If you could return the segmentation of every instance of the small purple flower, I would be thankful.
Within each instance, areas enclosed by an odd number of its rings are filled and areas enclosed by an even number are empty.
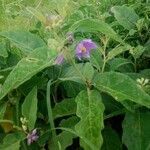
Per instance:
[[[37,129],[35,129],[30,133],[28,133],[27,138],[27,144],[29,145],[34,142],[38,140],[37,139],[40,137],[37,135]]]
[[[59,65],[63,63],[64,62],[64,58],[63,54],[59,54],[61,55],[58,55],[55,61],[55,64]]]
[[[90,53],[92,49],[96,49],[97,47],[97,45],[90,39],[87,39],[83,40],[77,45],[76,50],[76,56],[80,61],[81,59],[82,58],[89,58],[90,57]]]

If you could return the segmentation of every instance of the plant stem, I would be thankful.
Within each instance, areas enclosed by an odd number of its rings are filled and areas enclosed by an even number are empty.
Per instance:
[[[17,107],[15,107],[16,111],[16,115],[15,113],[16,117],[16,125],[19,126],[19,99],[18,99],[15,106]]]
[[[117,116],[125,113],[126,111],[126,109],[121,109],[123,110],[116,111],[112,113],[105,116],[104,115],[104,120]]]
[[[48,117],[50,125],[51,130],[52,129],[55,129],[55,127],[53,119],[52,109],[50,96],[50,92],[51,80],[49,80],[47,84],[47,96],[46,97],[47,101],[47,105]],[[52,138],[54,142],[54,144],[57,148],[58,146],[56,138],[56,134],[55,130],[52,130]]]
[[[105,58],[104,57],[104,62],[102,68],[102,73],[103,73],[105,68],[106,62]]]
[[[10,120],[0,120],[0,123],[7,123],[14,124],[14,122]]]
[[[136,58],[134,58],[134,62],[135,74],[137,71],[137,62]]]

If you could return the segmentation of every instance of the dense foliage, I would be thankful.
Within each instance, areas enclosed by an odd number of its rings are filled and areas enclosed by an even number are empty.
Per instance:
[[[0,149],[3,150],[36,150],[40,149],[61,150],[77,149],[92,150],[150,150],[150,67],[150,4],[148,0],[43,0],[0,0],[0,67]]]

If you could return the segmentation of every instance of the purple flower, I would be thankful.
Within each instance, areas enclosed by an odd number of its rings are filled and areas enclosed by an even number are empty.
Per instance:
[[[63,63],[64,62],[64,58],[63,54],[59,54],[61,55],[58,55],[55,61],[55,64],[59,65]]]
[[[90,53],[92,49],[96,49],[97,47],[97,45],[90,39],[86,39],[84,40],[83,40],[79,43],[78,44],[76,48],[76,56],[80,61],[81,59],[82,58],[89,58],[90,57]]]
[[[40,137],[37,135],[37,129],[35,129],[30,133],[28,133],[27,138],[27,144],[29,145],[34,142],[38,140],[37,139]]]

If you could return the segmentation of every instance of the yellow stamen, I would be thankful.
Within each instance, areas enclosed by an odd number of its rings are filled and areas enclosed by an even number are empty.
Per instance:
[[[82,45],[81,50],[84,54],[85,53],[87,49],[83,46]]]

